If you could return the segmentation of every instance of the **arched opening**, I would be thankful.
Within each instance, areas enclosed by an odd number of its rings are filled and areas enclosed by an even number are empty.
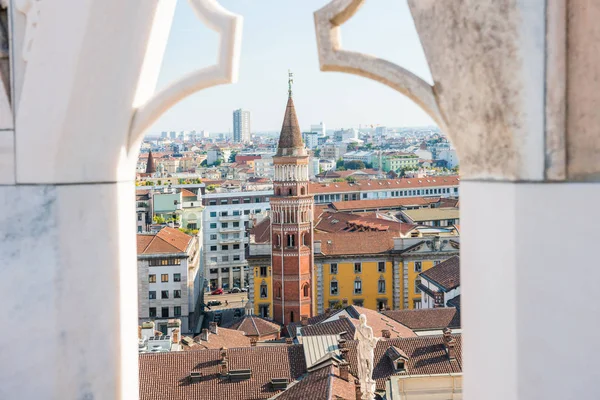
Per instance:
[[[275,243],[276,241],[276,247],[279,248],[281,247],[281,236],[280,234],[276,234],[276,238]]]
[[[305,283],[302,289],[303,295],[305,298],[309,297],[310,293],[309,292],[309,287],[308,283]]]
[[[305,195],[306,191],[304,187],[302,187],[301,190],[301,195]]]
[[[278,187],[276,190],[276,194],[277,196],[281,196],[281,188]]]
[[[289,196],[292,196],[293,195],[293,191],[292,188],[289,188],[288,193]]]
[[[261,283],[260,288],[260,297],[261,299],[265,299],[268,298],[268,288],[267,284],[265,280],[264,279]]]
[[[275,298],[280,299],[281,299],[281,285],[278,281],[274,286],[274,294]]]
[[[290,313],[290,322],[293,322],[291,323],[295,322],[294,319],[294,313],[292,310]]]
[[[294,246],[295,248],[295,235],[293,234],[288,234],[287,237],[287,247],[293,248]]]

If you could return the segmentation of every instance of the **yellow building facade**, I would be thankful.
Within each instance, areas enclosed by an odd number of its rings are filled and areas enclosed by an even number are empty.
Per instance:
[[[390,309],[412,309],[421,307],[421,293],[418,287],[420,273],[449,258],[459,254],[459,238],[457,232],[446,236],[426,236],[402,238],[395,238],[393,249],[375,254],[326,254],[320,251],[321,247],[319,241],[315,241],[313,303],[313,315],[324,313],[327,309],[343,307],[347,305],[356,305],[375,310]],[[251,239],[248,261],[253,272],[249,297],[253,304],[256,315],[272,318],[272,288],[270,258],[270,244],[253,245]],[[345,240],[342,234],[339,240]]]

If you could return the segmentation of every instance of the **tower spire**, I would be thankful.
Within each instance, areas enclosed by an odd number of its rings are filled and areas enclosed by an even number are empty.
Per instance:
[[[288,69],[288,92],[290,99],[292,96],[292,85],[294,81],[293,80],[293,74],[290,69],[289,71]]]

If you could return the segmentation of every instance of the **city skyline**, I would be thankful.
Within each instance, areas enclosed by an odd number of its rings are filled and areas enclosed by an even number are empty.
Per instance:
[[[303,130],[322,121],[332,128],[343,128],[373,125],[390,126],[435,126],[433,122],[422,110],[409,100],[388,87],[364,78],[346,74],[320,71],[314,39],[313,11],[327,4],[327,0],[311,0],[296,4],[282,4],[272,0],[264,1],[259,5],[243,0],[224,0],[220,3],[226,8],[244,17],[241,65],[238,83],[211,88],[191,96],[173,108],[146,132],[151,136],[166,130],[203,130],[226,133],[232,131],[231,114],[235,109],[243,108],[252,111],[252,132],[265,132],[278,131],[281,127],[282,101],[287,93],[287,73],[290,68],[295,76],[294,94]],[[429,70],[406,2],[382,1],[366,3],[357,15],[342,26],[344,48],[370,53],[392,61],[431,82]],[[178,1],[175,17],[157,88],[188,72],[215,62],[218,36],[199,22],[186,1]],[[202,52],[196,51],[196,43],[201,43]]]

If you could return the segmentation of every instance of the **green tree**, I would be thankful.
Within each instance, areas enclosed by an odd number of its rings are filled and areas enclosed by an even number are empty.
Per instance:
[[[201,162],[200,166],[203,167],[207,167],[207,160],[205,159]]]
[[[231,152],[228,162],[231,163],[235,162],[235,157],[236,159],[237,152]]]
[[[353,142],[349,143],[347,147],[347,151],[353,151],[357,149],[357,144]]]
[[[344,167],[344,163],[343,159],[340,158],[336,163],[336,169],[343,167]]]
[[[318,148],[314,150],[314,155],[316,158],[320,157],[321,151],[321,150],[322,149]]]
[[[357,160],[352,160],[354,161],[349,161],[344,164],[344,166],[346,169],[353,170],[363,169],[366,167],[365,166],[364,162]]]
[[[153,220],[156,224],[165,224],[166,222],[165,218],[159,215],[154,215]]]
[[[220,159],[218,159],[214,164],[214,166],[220,166],[222,164],[222,160]]]
[[[346,181],[350,183],[354,183],[356,182],[356,178],[352,176],[347,176],[345,179]]]

